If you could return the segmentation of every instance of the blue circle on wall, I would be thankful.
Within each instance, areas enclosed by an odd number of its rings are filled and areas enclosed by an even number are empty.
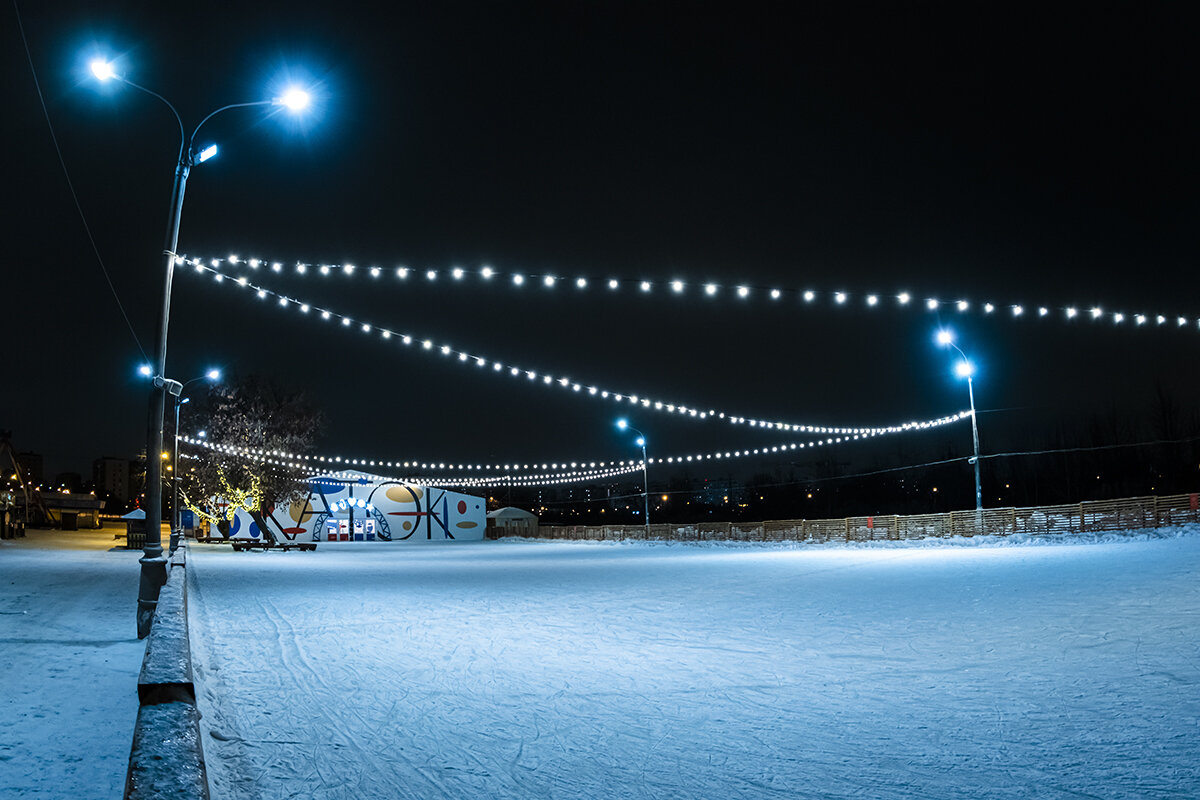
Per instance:
[[[233,536],[237,533],[241,526],[240,518],[235,514],[233,518],[230,523],[229,536]]]
[[[256,539],[260,538],[261,534],[258,526],[256,522],[251,522],[248,531],[250,537]]]

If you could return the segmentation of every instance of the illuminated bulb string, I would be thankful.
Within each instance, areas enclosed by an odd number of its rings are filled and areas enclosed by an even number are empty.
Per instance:
[[[528,487],[567,484],[602,480],[640,471],[642,467],[641,462],[630,462],[622,466],[614,466],[604,469],[579,469],[541,474],[514,475],[506,474],[483,477],[390,477],[372,473],[339,471],[332,473],[323,473],[319,476],[345,479],[358,478],[365,474],[374,479],[400,483],[456,488],[517,486]],[[200,440],[181,437],[181,443],[194,446],[198,445],[234,458],[256,462],[271,467],[284,467],[295,470],[311,467],[311,463],[281,454],[272,455],[248,448],[233,448],[214,446]]]
[[[556,482],[572,482],[628,473],[642,469],[642,461],[582,461],[524,464],[519,463],[474,465],[421,462],[404,462],[293,454],[279,451],[215,444],[203,439],[181,436],[182,443],[241,458],[267,459],[294,468],[310,468],[315,465],[333,465],[342,470],[348,467],[399,469],[417,469],[428,472],[471,472],[504,473],[487,477],[440,477],[406,478],[402,480],[433,483],[444,486],[507,485],[543,485]],[[646,459],[646,465],[687,464],[777,454],[873,438],[882,433],[860,433],[799,442],[788,442],[772,446],[671,456]],[[950,422],[970,417],[969,411],[953,417]]]
[[[212,274],[217,282],[229,281],[238,286],[252,291],[262,300],[271,300],[282,308],[294,307],[304,314],[386,340],[396,340],[402,345],[457,360],[460,364],[580,394],[646,409],[704,420],[721,419],[731,424],[791,433],[845,436],[892,434],[926,429],[958,421],[970,413],[965,412],[930,420],[906,422],[884,427],[875,426],[841,427],[759,420],[712,410],[704,410],[629,393],[619,393],[575,381],[567,377],[551,375],[459,350],[448,344],[438,344],[430,339],[395,331],[345,316],[313,304],[294,299],[252,283],[244,275],[234,278],[205,263],[197,261],[191,262],[197,272]]]
[[[218,452],[233,455],[248,455],[276,458],[308,468],[324,465],[334,469],[359,468],[378,468],[460,472],[515,472],[572,470],[581,469],[621,469],[635,465],[640,465],[641,461],[572,461],[523,464],[515,462],[503,464],[459,464],[440,462],[401,461],[349,458],[339,456],[299,455],[276,450],[216,444],[201,438],[181,436],[180,442]]]
[[[177,256],[177,264],[207,265],[216,270],[223,264],[278,273],[325,276],[336,274],[403,281],[418,281],[430,284],[458,284],[471,280],[537,289],[596,290],[604,292],[632,291],[643,295],[696,296],[709,299],[731,296],[742,302],[761,298],[773,302],[800,302],[806,304],[828,301],[841,308],[853,303],[873,309],[886,302],[896,306],[933,311],[950,310],[960,313],[981,312],[985,315],[1003,314],[1014,318],[1055,316],[1060,319],[1073,320],[1080,317],[1133,327],[1160,326],[1189,327],[1200,331],[1200,319],[1177,315],[1107,311],[1101,306],[1073,306],[980,302],[963,299],[918,297],[903,291],[891,294],[786,289],[752,284],[729,284],[676,280],[657,282],[640,279],[583,276],[573,277],[542,273],[502,272],[489,266],[477,268],[419,269],[403,266],[385,268],[377,266],[361,267],[351,264],[310,263],[300,262],[287,266],[280,262],[231,255],[224,258],[191,258]]]

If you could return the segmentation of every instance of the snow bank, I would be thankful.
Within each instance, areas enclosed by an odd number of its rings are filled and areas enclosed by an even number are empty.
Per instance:
[[[937,537],[903,540],[838,541],[794,541],[772,542],[705,540],[645,540],[637,539],[615,540],[555,540],[542,538],[506,537],[496,540],[505,543],[523,544],[552,542],[610,547],[615,546],[652,546],[718,548],[762,550],[798,549],[829,550],[857,549],[876,550],[961,547],[976,548],[1041,546],[1067,546],[1140,542],[1200,535],[1200,524],[1189,523],[1184,525],[1152,529],[1064,534],[1044,534],[1018,533],[1007,535]]]

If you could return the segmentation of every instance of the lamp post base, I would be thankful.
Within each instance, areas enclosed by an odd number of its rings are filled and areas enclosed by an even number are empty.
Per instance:
[[[162,554],[154,557],[144,557],[140,559],[141,569],[137,613],[137,634],[139,639],[144,639],[150,633],[160,591],[167,578],[167,557]]]

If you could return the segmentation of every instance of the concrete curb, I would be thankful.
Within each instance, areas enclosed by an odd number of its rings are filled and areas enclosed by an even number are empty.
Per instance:
[[[124,796],[127,800],[156,800],[160,798],[191,798],[195,800],[208,800],[209,794],[199,726],[200,713],[196,707],[187,622],[186,591],[186,546],[182,544],[170,560],[167,581],[161,589],[138,683],[140,707],[134,732]]]
[[[194,704],[182,702],[169,702],[153,705],[143,705],[138,711],[124,796],[132,800],[158,800],[162,798],[190,798],[207,800],[209,796],[198,723],[200,715]]]

